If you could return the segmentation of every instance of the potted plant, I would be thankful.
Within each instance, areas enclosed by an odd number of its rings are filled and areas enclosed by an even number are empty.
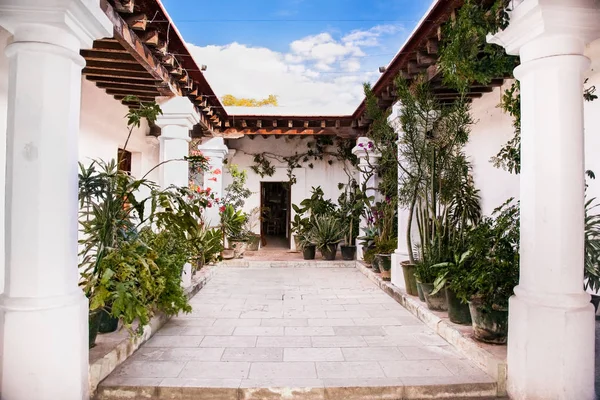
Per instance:
[[[261,237],[260,234],[256,234],[255,231],[260,221],[260,207],[254,207],[247,216],[246,223],[244,229],[246,231],[247,243],[247,251],[258,251]]]
[[[366,204],[371,200],[360,189],[358,184],[354,178],[349,174],[349,182],[346,184],[339,184],[338,188],[344,190],[338,199],[339,209],[339,215],[341,223],[345,226],[345,233],[344,242],[341,247],[342,259],[349,261],[355,259],[356,251],[355,241],[358,231],[359,221],[361,216],[364,212]]]
[[[247,237],[243,228],[246,222],[247,218],[244,212],[240,210],[236,211],[232,205],[229,204],[221,207],[221,224],[223,235],[228,238],[229,249],[233,251],[233,256],[236,258],[240,258],[245,251],[246,247]],[[229,254],[224,254],[225,259]]]
[[[448,315],[451,322],[459,324],[468,325],[472,323],[471,316],[468,303],[457,296],[454,287],[453,282],[458,285],[467,271],[471,258],[472,251],[466,251],[464,252],[455,254],[453,261],[441,263],[432,266],[432,268],[444,270],[438,276],[434,283],[434,288],[431,294],[434,295],[439,292],[445,293],[448,310]]]
[[[310,235],[316,246],[320,250],[322,255],[325,260],[334,260],[336,255],[338,245],[343,239],[344,232],[342,227],[340,224],[338,219],[333,216],[321,216],[315,219],[315,224],[311,230]]]
[[[304,260],[314,260],[316,256],[316,246],[310,237],[308,232],[306,233],[302,233],[297,236],[297,245],[302,252]]]
[[[378,230],[374,227],[367,227],[363,229],[364,235],[357,238],[360,242],[362,249],[363,257],[363,261],[370,267],[372,263],[372,259],[367,260],[365,256],[368,250],[375,248],[375,240],[378,235]]]
[[[390,239],[386,241],[378,243],[375,248],[376,256],[375,256],[378,261],[378,266],[380,270],[381,274],[381,278],[385,281],[391,281],[391,255],[397,247],[397,241],[394,239]]]
[[[479,225],[472,229],[467,235],[467,241],[470,253],[470,268],[462,275],[462,279],[453,280],[452,287],[459,298],[469,303],[475,339],[488,343],[499,344],[506,344],[508,331],[508,302],[519,279],[519,246],[520,242],[519,225],[519,205],[511,203],[513,199],[510,199],[494,211],[491,217],[484,218]]]

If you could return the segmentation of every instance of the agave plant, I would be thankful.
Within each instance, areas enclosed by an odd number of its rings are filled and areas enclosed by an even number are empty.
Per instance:
[[[331,245],[336,245],[342,241],[344,237],[344,229],[337,218],[330,216],[322,216],[315,219],[314,225],[310,232],[310,236],[312,240],[319,249],[325,248]]]

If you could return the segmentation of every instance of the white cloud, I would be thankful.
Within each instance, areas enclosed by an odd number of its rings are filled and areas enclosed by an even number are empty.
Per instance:
[[[234,43],[224,46],[209,46],[201,47],[189,44],[188,47],[198,64],[208,64],[208,69],[205,74],[214,91],[219,95],[232,94],[239,97],[264,98],[271,94],[278,95],[279,107],[255,112],[260,113],[297,114],[351,114],[363,99],[362,83],[366,81],[374,81],[379,75],[374,61],[365,57],[367,48],[379,46],[383,37],[397,34],[401,28],[388,26],[379,26],[365,31],[354,31],[337,40],[331,34],[326,32],[302,38],[291,42],[287,53],[278,52],[265,48],[251,47],[238,43]],[[396,40],[392,52],[397,52],[400,41]],[[384,58],[386,63],[393,57],[388,55]]]

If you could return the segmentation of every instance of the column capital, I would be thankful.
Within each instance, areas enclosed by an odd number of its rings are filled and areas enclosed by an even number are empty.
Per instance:
[[[488,37],[488,42],[503,46],[509,54],[520,56],[523,63],[534,59],[563,54],[582,54],[586,44],[600,37],[600,8],[595,0],[571,0],[567,1],[547,0],[521,0],[510,13],[510,23],[506,29]]]
[[[226,157],[229,152],[228,146],[227,148],[222,137],[213,137],[208,140],[202,144],[198,146],[198,149],[206,156],[210,158],[217,158],[222,160]]]
[[[358,137],[356,146],[352,149],[352,153],[360,159],[362,164],[364,160],[369,160],[371,164],[376,165],[381,157],[381,154],[375,150],[374,144],[372,140],[366,137]]]
[[[194,105],[189,98],[179,96],[177,97],[163,98],[158,101],[162,111],[162,114],[157,117],[156,125],[162,128],[173,125],[186,127],[189,130],[200,121],[200,119]]]
[[[0,24],[14,35],[14,40],[22,42],[34,42],[51,43],[77,51],[81,48],[91,48],[94,40],[106,37],[111,37],[113,33],[113,25],[100,7],[98,1],[78,0],[3,0],[0,4]]]

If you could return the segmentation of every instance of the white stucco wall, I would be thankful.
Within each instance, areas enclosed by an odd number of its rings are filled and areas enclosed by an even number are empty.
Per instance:
[[[129,109],[111,96],[107,95],[104,90],[99,88],[92,82],[82,77],[82,102],[79,144],[79,160],[87,164],[93,159],[102,159],[106,161],[117,158],[118,149],[124,146],[128,133],[127,121],[125,117]],[[134,177],[140,178],[159,163],[159,142],[157,138],[146,136],[149,129],[145,119],[139,128],[134,129],[126,149],[132,153],[132,173]],[[157,183],[159,179],[158,168],[149,174],[147,178]]]
[[[476,186],[480,191],[482,202],[482,210],[485,215],[489,215],[497,207],[511,197],[519,198],[519,176],[495,167],[490,161],[491,157],[495,156],[504,144],[513,138],[512,117],[504,112],[498,107],[502,94],[506,88],[510,87],[510,81],[500,88],[496,88],[493,92],[485,94],[480,98],[473,101],[471,108],[471,113],[474,123],[472,127],[469,142],[465,148],[465,152],[473,164],[473,174]]]
[[[228,140],[227,146],[231,149],[228,159],[229,164],[236,164],[242,169],[247,171],[248,177],[247,186],[253,193],[244,206],[244,211],[249,212],[256,207],[260,207],[260,182],[285,182],[289,181],[286,164],[273,161],[273,164],[276,168],[276,173],[272,176],[261,177],[249,168],[254,165],[253,158],[254,153],[271,152],[283,156],[288,156],[307,151],[307,143],[312,140],[308,138],[303,139],[291,137],[283,137],[279,138],[258,136],[253,140],[247,137]],[[339,195],[338,183],[347,183],[348,179],[343,169],[343,161],[336,161],[331,165],[327,164],[327,158],[322,161],[311,160],[305,163],[301,163],[302,167],[294,170],[297,181],[292,187],[291,199],[293,204],[298,204],[304,199],[310,196],[312,187],[320,186],[323,190],[325,197],[337,203]],[[224,188],[231,183],[231,175],[224,173]],[[308,163],[314,163],[314,168],[309,168]],[[352,169],[353,176],[356,176],[356,170]],[[260,226],[255,231],[259,232]],[[292,220],[295,213],[292,212]]]

